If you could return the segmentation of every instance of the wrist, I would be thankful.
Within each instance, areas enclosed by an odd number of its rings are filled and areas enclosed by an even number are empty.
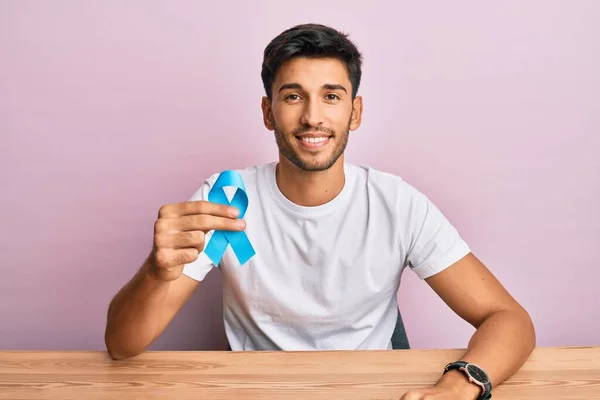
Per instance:
[[[153,281],[161,281],[157,271],[157,267],[153,262],[153,257],[149,257],[146,261],[143,266],[144,277],[146,280]]]
[[[157,284],[167,284],[179,278],[182,273],[184,268],[184,264],[177,266],[162,267],[157,264],[154,254],[151,254],[146,260],[143,266],[143,270],[145,279],[151,281],[155,282]]]
[[[457,399],[466,400],[476,400],[480,398],[482,394],[482,388],[476,384],[471,383],[463,372],[458,370],[450,370],[442,376],[435,386],[449,390],[455,393]]]

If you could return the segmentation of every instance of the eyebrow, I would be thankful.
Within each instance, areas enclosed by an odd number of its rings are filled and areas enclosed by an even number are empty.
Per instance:
[[[281,86],[278,91],[279,92],[280,92],[287,89],[303,89],[302,85],[298,83],[288,83],[281,85]],[[347,93],[347,92],[346,88],[342,85],[338,84],[325,84],[321,87],[324,89],[331,90],[341,90]]]

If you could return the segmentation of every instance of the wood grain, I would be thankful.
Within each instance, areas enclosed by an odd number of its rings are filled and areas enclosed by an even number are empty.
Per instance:
[[[127,360],[113,361],[104,352],[0,351],[0,399],[22,400],[39,399],[85,400],[106,399],[204,399],[262,399],[266,400],[323,399],[397,399],[408,389],[431,386],[437,380],[445,364],[460,357],[464,350],[341,351],[303,352],[148,352]],[[493,391],[493,400],[566,399],[600,400],[600,347],[572,347],[568,348],[537,348],[520,371]]]

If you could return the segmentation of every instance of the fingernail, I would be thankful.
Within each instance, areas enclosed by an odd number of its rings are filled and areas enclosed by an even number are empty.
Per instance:
[[[236,217],[239,215],[239,210],[237,208],[233,207],[231,207],[229,211],[231,216]]]
[[[236,221],[236,224],[238,228],[243,229],[244,229],[246,225],[244,220],[239,219],[241,220]]]

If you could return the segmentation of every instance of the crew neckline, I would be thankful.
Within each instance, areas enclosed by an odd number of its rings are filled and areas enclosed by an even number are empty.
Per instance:
[[[343,167],[345,178],[344,185],[340,193],[328,202],[324,204],[316,206],[304,206],[296,204],[287,198],[280,190],[276,181],[276,169],[278,160],[267,165],[267,180],[273,197],[281,207],[295,214],[307,217],[317,217],[329,214],[340,208],[340,205],[343,204],[350,194],[351,188],[351,166],[345,161]]]

